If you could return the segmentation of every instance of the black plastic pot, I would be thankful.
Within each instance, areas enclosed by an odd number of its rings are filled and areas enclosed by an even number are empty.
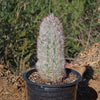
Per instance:
[[[79,80],[80,82],[81,76],[77,71],[67,68],[65,69],[66,71],[66,75],[68,75],[71,71],[72,73],[77,75],[78,79],[73,82],[68,84],[58,85],[50,85],[40,84],[32,82],[29,80],[28,79],[29,75],[32,73],[38,71],[35,69],[31,69],[33,70],[27,71],[27,72],[23,74],[23,77],[26,82],[27,90],[27,99],[30,100],[76,100],[77,90]]]

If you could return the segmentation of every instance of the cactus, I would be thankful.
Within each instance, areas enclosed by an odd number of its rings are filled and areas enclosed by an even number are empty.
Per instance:
[[[57,82],[62,80],[62,79],[65,75],[65,71],[64,67],[65,63],[64,56],[64,42],[63,29],[62,25],[57,17],[56,17],[52,14],[50,14],[50,15],[44,18],[40,26],[39,37],[38,35],[37,42],[37,56],[38,60],[36,66],[37,64],[37,69],[41,77],[44,81],[51,82]]]

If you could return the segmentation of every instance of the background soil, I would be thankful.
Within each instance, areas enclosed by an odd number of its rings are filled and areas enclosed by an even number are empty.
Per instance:
[[[0,71],[0,76],[1,74],[0,79],[0,100],[25,100],[25,83],[23,79],[22,80],[22,76],[16,76],[12,74],[8,75],[7,74],[7,73],[1,70]]]

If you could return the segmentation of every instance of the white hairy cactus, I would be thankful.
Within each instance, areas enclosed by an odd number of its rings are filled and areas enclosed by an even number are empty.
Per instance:
[[[65,66],[64,53],[64,42],[63,29],[62,25],[57,17],[56,17],[52,14],[50,14],[50,15],[44,18],[40,26],[39,37],[38,35],[37,44],[37,55],[38,61],[36,65],[37,65],[37,69],[41,77],[44,81],[50,82],[54,82],[61,81],[62,79],[65,75],[64,64]]]

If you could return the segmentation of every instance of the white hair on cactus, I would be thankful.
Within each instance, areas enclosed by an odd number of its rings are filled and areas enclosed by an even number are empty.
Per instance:
[[[37,69],[43,80],[50,81],[50,82],[53,81],[55,82],[62,79],[65,74],[64,65],[65,65],[64,54],[64,42],[63,29],[62,25],[57,17],[55,17],[53,13],[44,18],[40,26],[39,37],[38,35],[37,44],[37,55],[38,61],[36,65],[37,65]]]

